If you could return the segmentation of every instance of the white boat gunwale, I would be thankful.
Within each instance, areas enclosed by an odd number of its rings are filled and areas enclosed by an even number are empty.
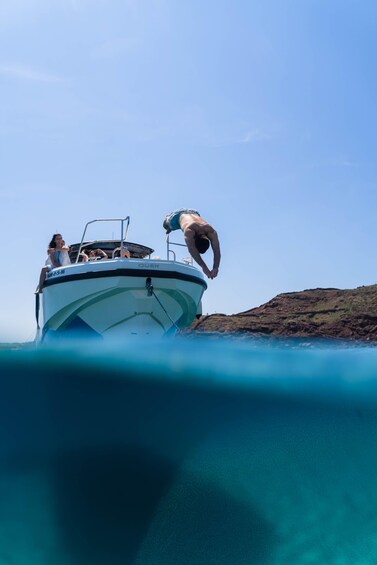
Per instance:
[[[173,261],[156,260],[122,259],[105,260],[83,263],[78,263],[54,269],[49,273],[45,282],[45,287],[63,283],[84,280],[107,277],[140,277],[145,278],[149,277],[181,280],[199,284],[205,289],[207,289],[207,284],[202,275],[195,267]]]

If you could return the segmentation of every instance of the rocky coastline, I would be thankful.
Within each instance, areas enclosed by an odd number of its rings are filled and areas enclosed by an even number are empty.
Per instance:
[[[299,342],[304,344],[310,341],[326,340],[330,339],[357,343],[361,342],[372,345],[377,345],[377,284],[351,289],[319,288],[280,294],[261,306],[231,315],[217,313],[203,316],[193,322],[191,326],[179,333],[180,337],[210,336],[248,340],[258,338],[262,340],[279,338],[288,339],[296,338]],[[0,350],[15,350],[35,347],[34,341],[25,343],[8,343],[0,344]]]
[[[234,315],[216,314],[206,315],[195,321],[184,333],[188,335],[219,335],[249,338],[255,337],[306,338],[325,338],[345,340],[373,342],[377,343],[377,285],[370,285],[347,290],[332,288],[319,288],[281,294],[261,306]]]

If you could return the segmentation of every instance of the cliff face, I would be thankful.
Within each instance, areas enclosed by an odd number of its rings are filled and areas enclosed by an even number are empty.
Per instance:
[[[221,333],[251,335],[263,335],[287,337],[324,337],[359,340],[377,341],[377,285],[371,285],[350,290],[328,289],[317,289],[281,294],[262,306],[234,315],[217,314],[205,316],[193,323],[187,332],[194,333]]]

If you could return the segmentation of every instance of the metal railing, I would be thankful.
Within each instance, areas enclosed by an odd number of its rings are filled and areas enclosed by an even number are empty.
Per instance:
[[[88,226],[91,224],[98,222],[120,222],[121,226],[121,232],[120,243],[121,241],[120,250],[120,254],[121,256],[124,246],[124,242],[126,241],[127,237],[130,220],[130,215],[125,218],[105,219],[98,219],[87,222],[83,233],[75,262],[78,263],[79,258],[83,247],[86,247],[83,244]],[[126,222],[126,227],[125,225]]]
[[[183,247],[187,249],[187,245],[185,244],[180,243],[176,242],[171,242],[169,236],[169,234],[166,235],[167,254],[167,258],[168,262],[170,259],[170,255],[174,256],[173,257],[173,260],[176,261],[176,254],[174,250],[170,249],[170,246],[175,245],[173,246]],[[189,255],[188,260],[184,260],[184,262],[192,265],[193,264],[193,260],[191,256],[192,255]]]

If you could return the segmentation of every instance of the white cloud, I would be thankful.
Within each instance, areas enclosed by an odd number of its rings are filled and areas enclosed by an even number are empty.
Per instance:
[[[360,167],[360,163],[356,161],[351,159],[344,155],[337,155],[337,156],[324,159],[318,162],[313,163],[306,168],[309,170],[316,170],[326,168],[326,169],[331,168],[355,168]]]
[[[217,148],[263,142],[276,139],[278,135],[278,129],[276,125],[269,128],[248,128],[245,123],[233,123],[228,119],[223,123],[218,119],[209,118],[204,108],[197,106],[188,105],[179,109],[172,113],[157,117],[150,115],[146,108],[144,112],[120,111],[115,110],[107,114],[107,118],[115,122],[124,124],[123,131],[126,136],[136,142],[149,142],[159,140],[174,140],[179,143],[185,143],[213,148]]]
[[[241,134],[235,134],[220,136],[214,141],[209,143],[210,146],[215,147],[222,147],[234,145],[239,145],[246,144],[274,139],[275,137],[274,135],[266,131],[264,131],[258,128],[247,130]]]
[[[0,74],[10,76],[18,79],[38,82],[51,83],[61,83],[66,80],[62,77],[56,75],[45,73],[35,70],[30,67],[14,65],[8,65],[0,64]]]
[[[250,143],[254,141],[256,141],[272,139],[273,137],[272,135],[259,129],[254,129],[247,131],[245,135],[240,138],[236,143]]]

